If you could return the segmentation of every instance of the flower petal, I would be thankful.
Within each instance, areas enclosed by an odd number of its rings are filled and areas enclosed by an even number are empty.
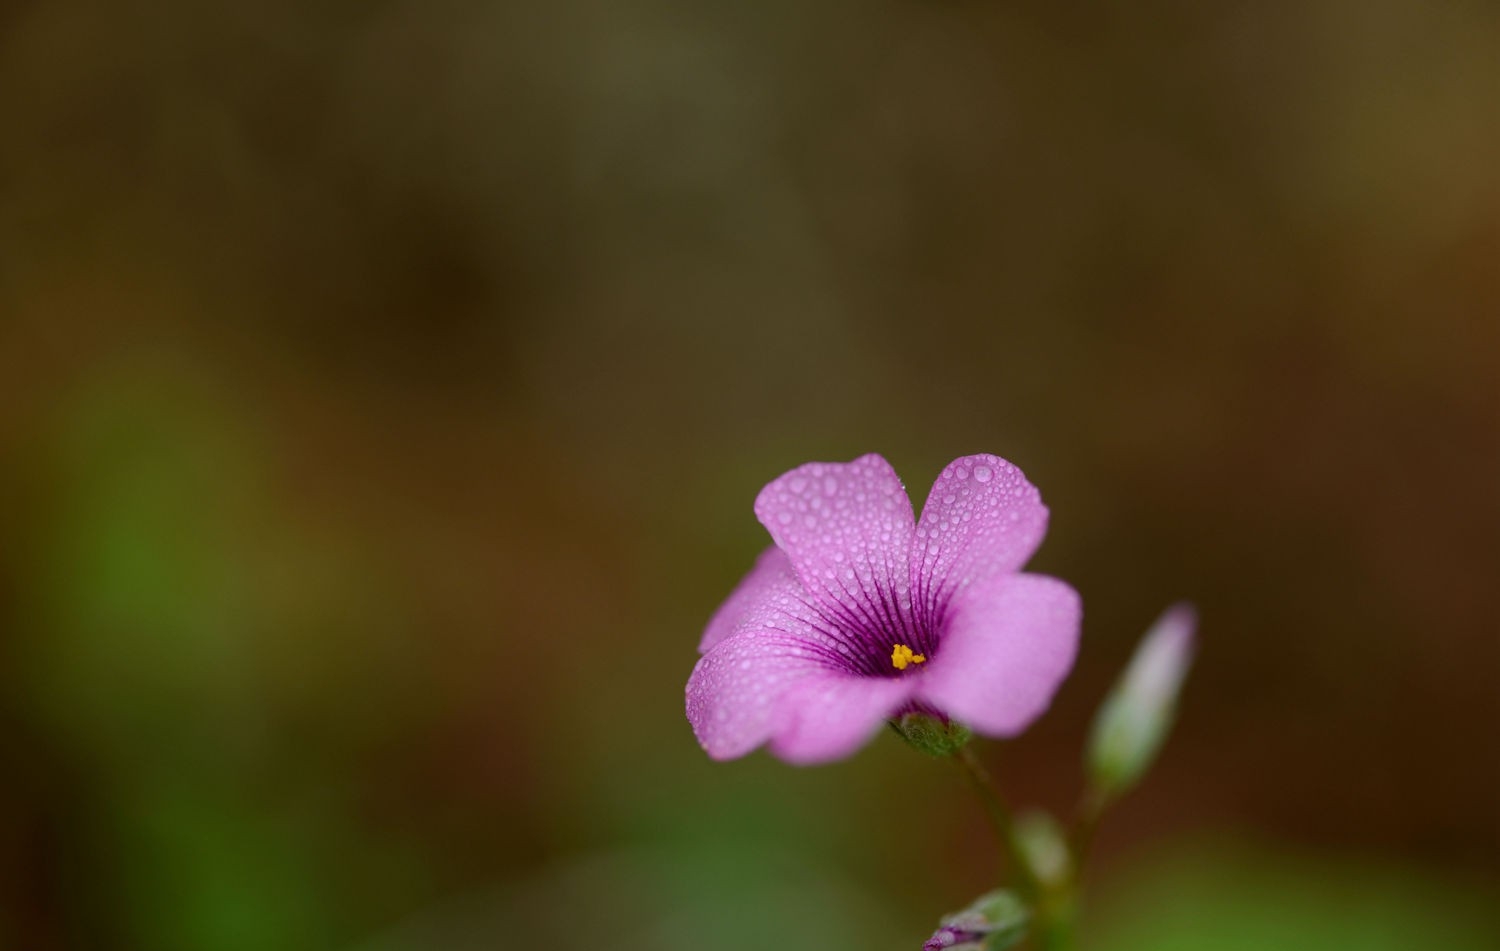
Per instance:
[[[914,525],[911,504],[896,473],[880,455],[870,454],[848,463],[811,463],[792,470],[766,486],[756,500],[755,511],[808,590],[815,596],[829,619],[838,622],[845,632],[884,637],[907,634],[908,617],[901,603],[910,601],[910,551]],[[874,645],[888,651],[890,645]]]
[[[1058,579],[1034,574],[1005,575],[969,586],[958,593],[950,605],[940,651],[922,673],[918,697],[986,736],[1009,736],[1020,732],[1045,710],[1073,663],[1077,650],[1081,618],[1081,602],[1073,588]]]
[[[749,631],[726,637],[699,659],[686,686],[686,714],[701,745],[715,759],[729,759],[744,755],[771,738],[794,718],[800,706],[784,702],[790,690],[808,678],[828,676],[831,672],[824,655],[827,649],[793,634],[775,631]]]
[[[912,561],[913,582],[925,619],[937,623],[954,592],[965,585],[1020,570],[1039,546],[1046,532],[1048,513],[1037,490],[1014,465],[992,454],[964,456],[949,464],[934,483],[917,524]]]
[[[809,677],[792,687],[781,701],[787,719],[773,737],[770,748],[775,755],[790,763],[805,765],[841,759],[848,756],[864,745],[911,695],[917,683],[917,678],[883,678],[834,673]]]
[[[805,600],[807,596],[805,590],[793,571],[785,553],[772,545],[759,556],[755,565],[715,613],[706,627],[698,648],[700,654],[706,652],[724,638],[748,625],[761,626],[767,606],[786,602],[789,597],[798,596]]]

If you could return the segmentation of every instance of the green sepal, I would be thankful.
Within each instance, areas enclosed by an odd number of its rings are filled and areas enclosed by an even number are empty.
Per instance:
[[[960,723],[921,713],[912,712],[890,721],[892,728],[911,746],[934,757],[951,756],[967,743],[972,735],[970,730]]]

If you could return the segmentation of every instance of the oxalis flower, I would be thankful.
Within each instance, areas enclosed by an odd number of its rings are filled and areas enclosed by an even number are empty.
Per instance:
[[[913,711],[960,722],[984,735],[1009,736],[1020,732],[1045,710],[1076,655],[1082,607],[1074,589],[1058,579],[1019,572],[1045,535],[1048,511],[1020,469],[991,454],[961,457],[946,467],[933,486],[918,522],[900,480],[885,459],[874,453],[844,464],[809,463],[767,484],[755,502],[756,515],[775,541],[711,619],[699,645],[700,658],[686,686],[686,714],[702,747],[715,759],[734,759],[764,744],[789,763],[816,763],[845,757],[863,745],[885,721]]]

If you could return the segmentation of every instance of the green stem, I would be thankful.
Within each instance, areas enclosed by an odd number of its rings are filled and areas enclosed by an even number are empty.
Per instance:
[[[1083,868],[1090,853],[1097,828],[1103,813],[1109,802],[1109,796],[1097,787],[1091,785],[1085,792],[1076,811],[1074,823],[1069,838],[1072,867],[1072,876],[1075,881],[1081,881]]]
[[[1030,943],[1040,951],[1071,951],[1082,868],[1090,850],[1096,828],[1109,800],[1106,794],[1091,788],[1080,802],[1073,828],[1068,838],[1069,868],[1060,881],[1041,882],[1025,855],[1017,836],[1011,811],[981,763],[969,747],[963,746],[952,755],[977,793],[994,827],[1003,850],[1015,871],[1021,896],[1033,910],[1034,920]]]
[[[1106,792],[1090,785],[1080,800],[1068,838],[1069,864],[1067,874],[1044,891],[1038,906],[1035,939],[1040,951],[1069,951],[1073,946],[1073,929],[1081,893],[1083,873],[1100,819],[1111,800]]]
[[[994,827],[1001,845],[1018,877],[1021,896],[1033,904],[1040,894],[1040,884],[1020,848],[1010,810],[994,785],[988,773],[968,746],[963,746],[954,753],[954,759],[960,766],[978,795]]]
[[[1055,894],[1047,899],[1047,904],[1038,912],[1035,936],[1035,943],[1039,951],[1070,951],[1073,947],[1073,936],[1072,925],[1075,908],[1071,891]]]

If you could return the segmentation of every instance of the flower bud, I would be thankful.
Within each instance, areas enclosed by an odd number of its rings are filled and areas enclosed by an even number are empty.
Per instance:
[[[1118,795],[1136,783],[1150,765],[1172,724],[1177,698],[1193,654],[1197,615],[1191,605],[1183,603],[1168,608],[1144,636],[1130,663],[1099,710],[1094,722],[1087,755],[1089,775],[1096,788],[1108,797]]]
[[[1045,888],[1061,887],[1073,875],[1073,863],[1064,829],[1052,815],[1038,811],[1029,811],[1018,816],[1015,825],[1015,837],[1018,848],[1037,881]]]
[[[1025,934],[1030,915],[1028,909],[1014,893],[1006,890],[995,890],[979,897],[967,909],[941,918],[940,927],[923,945],[923,951],[1000,951],[1017,943]]]

